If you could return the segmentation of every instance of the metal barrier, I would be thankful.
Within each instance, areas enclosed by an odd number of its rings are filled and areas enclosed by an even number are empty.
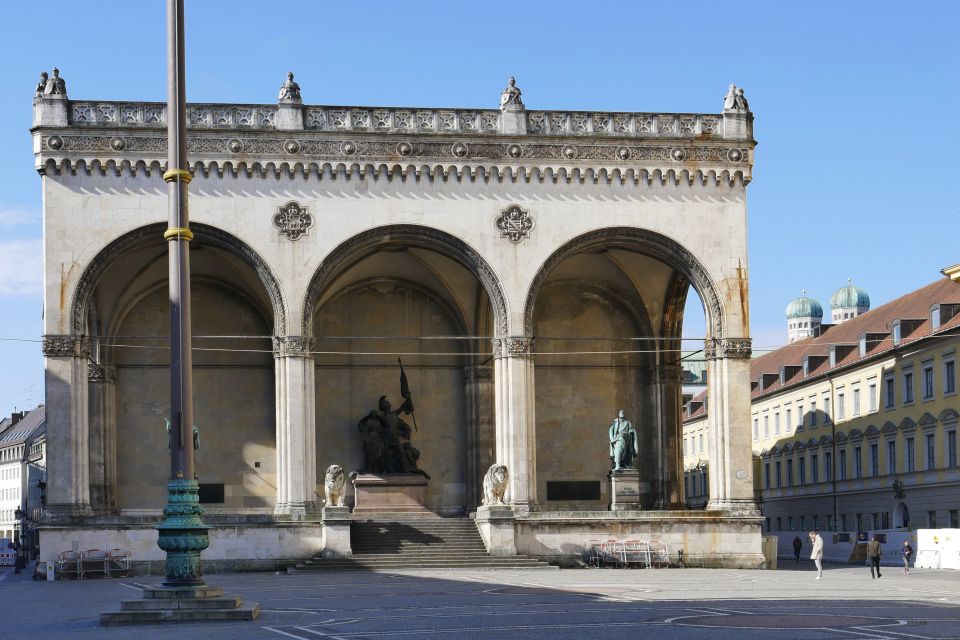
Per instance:
[[[61,579],[82,579],[96,576],[105,577],[128,577],[130,567],[129,552],[121,549],[103,550],[93,549],[82,551],[68,551],[60,552],[55,567],[57,577]]]

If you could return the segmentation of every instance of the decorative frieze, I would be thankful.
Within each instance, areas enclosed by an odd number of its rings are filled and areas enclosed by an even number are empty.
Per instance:
[[[495,220],[495,227],[500,231],[501,237],[507,238],[512,242],[516,244],[528,237],[535,226],[535,222],[532,216],[525,210],[513,203],[501,211],[499,215]]]
[[[311,340],[300,336],[273,336],[273,352],[275,357],[307,357],[311,355]]]
[[[519,358],[526,358],[534,355],[534,345],[535,339],[531,337],[517,336],[502,338],[493,338],[492,341],[494,358],[502,358],[506,357]]]
[[[392,133],[498,135],[502,133],[502,109],[445,109],[378,107],[307,106],[303,108],[305,129],[315,131],[347,131]],[[525,111],[527,136],[599,136],[645,138],[723,137],[723,115],[538,111]],[[159,103],[93,101],[71,101],[69,124],[77,126],[150,127],[161,128],[167,124],[166,104]],[[218,128],[276,129],[277,105],[189,104],[188,109],[188,128],[193,129]],[[280,96],[288,92],[285,84]]]
[[[111,366],[106,366],[92,362],[88,362],[88,383],[112,383],[116,382],[116,368]]]
[[[398,143],[388,140],[312,138],[293,139],[289,138],[245,137],[231,135],[222,137],[194,136],[188,137],[188,152],[192,154],[233,156],[240,153],[257,155],[298,156],[336,159],[343,156],[368,159],[423,158],[450,160],[465,158],[508,161],[523,160],[548,160],[568,162],[573,160],[641,163],[645,162],[674,163],[693,161],[701,163],[743,165],[749,162],[749,147],[709,144],[692,144],[681,147],[671,144],[655,144],[629,145],[599,142],[579,145],[538,143],[520,145],[516,143],[431,141]],[[43,150],[70,153],[109,152],[126,152],[130,154],[166,154],[167,140],[165,136],[133,135],[51,135],[40,138]]]
[[[706,339],[704,351],[706,359],[732,358],[739,359],[749,359],[752,354],[752,340],[749,338],[714,338],[716,339]]]
[[[89,340],[86,336],[72,335],[44,335],[42,338],[42,351],[45,357],[89,357],[90,353],[90,347]]]

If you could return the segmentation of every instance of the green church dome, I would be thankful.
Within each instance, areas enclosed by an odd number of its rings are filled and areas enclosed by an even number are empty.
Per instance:
[[[787,319],[815,317],[816,318],[823,318],[823,308],[817,300],[807,297],[805,291],[803,291],[801,297],[795,299],[790,302],[786,309],[786,315]]]
[[[870,308],[870,299],[868,294],[863,288],[853,285],[851,280],[848,280],[848,284],[837,290],[832,296],[830,305],[833,309],[846,308]]]

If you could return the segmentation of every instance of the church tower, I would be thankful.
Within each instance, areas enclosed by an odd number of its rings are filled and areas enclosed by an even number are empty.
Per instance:
[[[823,316],[823,309],[818,301],[807,296],[805,289],[799,298],[792,300],[786,308],[786,314],[788,325],[788,343],[792,343],[805,338],[819,335],[819,330]]]
[[[870,298],[865,290],[852,284],[852,279],[848,279],[848,283],[836,291],[831,298],[832,324],[839,324],[856,317],[868,311],[870,307]]]

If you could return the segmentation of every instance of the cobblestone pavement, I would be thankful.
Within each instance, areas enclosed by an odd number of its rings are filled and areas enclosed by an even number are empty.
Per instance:
[[[121,599],[139,598],[141,586],[158,584],[159,578],[98,579],[79,581],[36,582],[5,569],[0,575],[0,597],[5,611],[0,636],[5,640],[59,638],[206,638],[280,640],[284,638],[350,640],[513,638],[561,640],[597,640],[632,637],[757,640],[816,640],[837,639],[894,640],[960,638],[960,572],[916,570],[908,577],[892,566],[880,580],[871,580],[867,567],[827,566],[822,580],[816,580],[812,567],[791,565],[776,571],[677,569],[643,570],[591,569],[567,570],[447,570],[321,574],[227,574],[207,576],[207,582],[261,605],[261,615],[255,622],[108,628],[98,627],[99,612],[118,609]]]

